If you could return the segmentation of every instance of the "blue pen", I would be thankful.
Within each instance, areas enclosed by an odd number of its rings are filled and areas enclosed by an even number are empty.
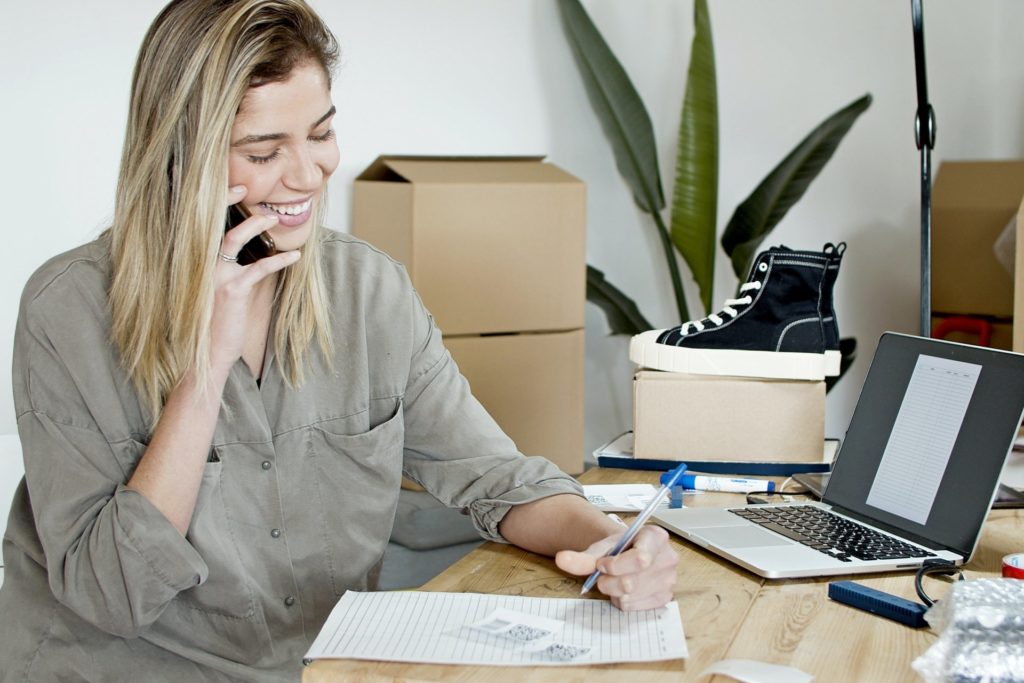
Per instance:
[[[655,511],[664,497],[683,475],[687,468],[684,463],[668,473],[668,481],[659,489],[643,511],[637,517],[618,542],[604,557],[617,556],[630,544],[640,529]],[[596,570],[588,578],[583,585],[581,594],[587,593],[594,585],[601,574],[600,570]]]

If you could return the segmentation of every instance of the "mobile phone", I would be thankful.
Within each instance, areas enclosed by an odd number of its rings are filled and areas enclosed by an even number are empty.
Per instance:
[[[238,265],[247,265],[277,253],[275,244],[270,234],[264,231],[246,243],[238,255]],[[240,204],[235,204],[228,207],[225,231],[232,229],[248,218],[250,213]]]

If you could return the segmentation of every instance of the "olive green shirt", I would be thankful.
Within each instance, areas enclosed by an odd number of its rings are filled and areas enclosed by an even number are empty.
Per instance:
[[[401,265],[365,243],[346,235],[328,232],[323,253],[335,351],[331,364],[315,348],[300,388],[289,388],[270,349],[259,385],[241,359],[232,368],[190,527],[184,538],[144,496],[124,486],[146,448],[148,417],[112,346],[107,293],[110,281],[109,242],[105,237],[50,260],[32,276],[23,294],[14,347],[14,397],[27,474],[17,491],[3,545],[6,579],[0,593],[0,681],[298,681],[302,657],[335,603],[346,590],[373,590],[394,520],[402,474],[419,483],[442,502],[467,512],[484,538],[501,541],[497,525],[511,506],[559,493],[581,493],[577,483],[543,458],[525,458],[473,397]]]

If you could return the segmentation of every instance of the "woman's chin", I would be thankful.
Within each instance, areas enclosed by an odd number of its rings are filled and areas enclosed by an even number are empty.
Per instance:
[[[305,246],[312,231],[312,221],[309,220],[304,223],[296,227],[276,226],[269,231],[273,239],[278,252],[282,252],[298,250]]]

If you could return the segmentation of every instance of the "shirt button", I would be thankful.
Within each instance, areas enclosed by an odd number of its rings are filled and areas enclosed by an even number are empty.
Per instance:
[[[261,468],[264,470],[269,470],[271,467],[271,463],[268,461],[263,461],[261,464]]]
[[[280,529],[275,528],[271,530],[270,535],[274,538],[278,538],[282,535]]]
[[[284,603],[287,606],[293,606],[295,603],[295,599],[293,596],[289,596],[285,598]]]

